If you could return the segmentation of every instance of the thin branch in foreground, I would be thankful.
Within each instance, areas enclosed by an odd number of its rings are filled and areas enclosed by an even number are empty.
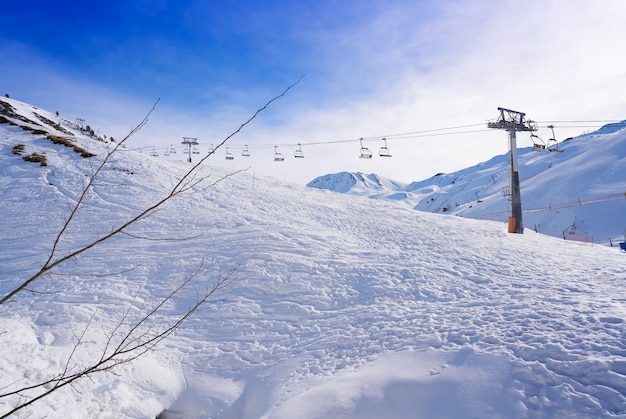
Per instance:
[[[54,261],[53,260],[57,253],[57,250],[62,238],[65,234],[76,214],[82,205],[97,176],[103,169],[109,160],[128,139],[142,128],[147,122],[149,117],[157,106],[160,99],[157,100],[141,122],[134,128],[105,155],[105,157],[92,174],[87,183],[83,188],[78,200],[72,209],[67,219],[56,236],[53,243],[52,248],[47,260],[39,271],[1,299],[0,300],[0,305],[8,301],[19,292],[23,290],[35,280],[41,277],[42,275],[61,263],[74,257],[93,246],[86,246]],[[101,242],[100,239],[93,244]]]
[[[120,227],[114,228],[107,234],[76,250],[70,252],[66,255],[55,259],[59,243],[82,205],[88,192],[92,188],[96,178],[112,157],[126,141],[143,127],[158,104],[158,99],[143,120],[109,151],[101,163],[95,170],[83,190],[75,206],[55,239],[49,257],[40,270],[13,290],[0,300],[0,305],[10,300],[34,281],[48,272],[53,268],[77,256],[119,234],[128,227],[149,216],[157,209],[170,200],[200,184],[208,177],[202,177],[195,179],[200,166],[211,154],[203,157],[184,174],[167,195],[126,222],[122,223]],[[220,142],[213,150],[217,150],[252,121],[273,102],[284,96],[303,79],[304,75],[281,93],[268,101],[237,129]]]
[[[164,326],[158,319],[169,301],[173,300],[199,273],[203,267],[203,263],[199,268],[148,312],[137,321],[128,322],[133,305],[126,309],[111,332],[103,331],[106,341],[97,359],[87,367],[73,365],[78,348],[82,345],[87,331],[92,326],[93,316],[89,321],[85,329],[79,334],[74,334],[76,341],[61,372],[48,380],[13,390],[14,386],[10,385],[1,390],[7,392],[0,394],[0,399],[10,397],[12,402],[18,397],[18,403],[7,413],[2,414],[1,418],[6,418],[58,390],[66,386],[74,387],[74,382],[98,372],[112,372],[115,367],[136,360],[172,334],[176,330],[214,294],[231,284],[235,280],[233,268],[224,278],[220,275],[215,283],[202,294],[198,295],[195,303],[183,314]],[[123,233],[133,237],[125,229],[154,214],[157,209],[170,200],[198,189],[203,191],[234,174],[227,175],[206,186],[203,185],[210,176],[201,176],[199,169],[201,165],[211,154],[204,157],[181,176],[174,186],[161,198],[154,203],[128,219],[102,236],[97,236],[91,241],[75,250],[60,255],[59,247],[71,224],[78,222],[77,214],[85,205],[86,198],[105,166],[111,163],[123,144],[146,124],[159,101],[157,101],[142,121],[108,151],[99,165],[91,167],[91,176],[85,184],[62,227],[54,239],[52,248],[43,266],[33,275],[0,299],[0,305],[14,300],[15,296],[44,275],[54,273],[55,268],[70,260],[77,260],[78,256],[115,236]],[[279,95],[271,99],[236,130],[225,138],[214,150],[220,148],[231,138],[238,133],[272,103],[282,97],[302,80],[303,76]]]
[[[274,97],[267,102],[252,115],[248,120],[243,123],[234,131],[222,140],[212,151],[197,162],[187,173],[173,189],[176,190],[184,184],[191,173],[195,172],[198,167],[220,148],[230,139],[241,131],[246,126],[250,123],[271,104],[284,96],[293,88],[301,82],[305,75],[302,75],[296,82],[289,86],[280,94]]]
[[[140,330],[143,325],[154,318],[161,312],[166,304],[174,299],[203,269],[203,264],[186,279],[157,304],[154,308],[124,332],[117,343],[113,344],[113,340],[118,336],[120,331],[128,318],[131,306],[127,309],[112,331],[107,335],[107,341],[99,359],[90,366],[71,373],[70,361],[74,356],[88,328],[89,324],[77,338],[77,340],[61,373],[46,381],[1,394],[0,399],[12,396],[19,396],[28,400],[21,402],[10,411],[2,415],[0,419],[6,418],[54,392],[68,385],[72,386],[75,382],[98,372],[111,372],[115,367],[132,362],[151,350],[162,341],[173,333],[215,293],[231,284],[236,279],[234,275],[236,268],[228,272],[226,276],[218,278],[216,282],[181,316],[163,329],[150,333],[155,325],[148,326],[146,330]],[[45,389],[42,393],[31,397],[24,393],[38,389]]]

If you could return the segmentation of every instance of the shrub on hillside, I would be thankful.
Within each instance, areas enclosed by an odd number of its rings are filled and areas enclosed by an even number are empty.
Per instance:
[[[30,162],[36,162],[40,163],[40,166],[47,166],[47,160],[45,154],[42,154],[35,152],[30,155],[23,156],[23,160]]]
[[[55,144],[61,144],[67,147],[72,147],[75,152],[80,154],[82,157],[87,158],[95,156],[95,154],[88,151],[77,145],[72,141],[66,138],[61,137],[53,135],[49,135],[46,137]]]
[[[23,156],[22,159],[29,162],[38,162],[42,166],[47,166],[47,161],[45,153],[41,153],[33,152],[32,154]],[[24,153],[25,149],[25,144],[16,144],[12,149],[12,154],[20,156]]]
[[[78,154],[79,152],[81,156],[85,158],[88,158],[96,156],[96,154],[90,152],[79,147],[75,146],[74,149]]]
[[[23,144],[18,144],[14,146],[12,150],[12,154],[19,155],[23,154],[25,147],[25,145]]]
[[[46,137],[55,144],[60,144],[64,145],[68,147],[73,147],[74,145],[72,141],[68,139],[59,136],[51,135],[51,134]]]

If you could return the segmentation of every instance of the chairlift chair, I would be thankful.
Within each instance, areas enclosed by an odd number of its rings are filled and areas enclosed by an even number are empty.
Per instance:
[[[301,144],[299,142],[298,145],[298,149],[294,151],[294,157],[297,158],[304,158],[304,156],[303,152],[301,148]]]
[[[547,149],[551,152],[555,152],[562,153],[563,151],[558,148],[558,142],[555,138],[554,131],[554,125],[548,125],[552,132],[552,138],[550,138],[547,142]]]
[[[386,142],[386,138],[383,138],[384,144],[384,146],[379,148],[379,156],[382,157],[391,157],[391,155]]]
[[[241,155],[244,157],[250,157],[250,153],[247,145],[246,144],[244,150],[242,150]]]
[[[275,146],[274,161],[284,161],[284,157],[282,153],[277,152],[277,146]]]
[[[194,146],[192,150],[192,154],[199,154],[199,152],[198,148]]]
[[[531,134],[531,140],[533,143],[533,151],[543,151],[546,149],[546,145],[544,141],[538,136],[534,134]]]
[[[215,149],[213,145],[212,143],[210,147],[208,150],[207,154],[214,154],[212,153],[216,150]]]
[[[170,154],[176,154],[176,149],[172,146],[170,146],[169,153]]]
[[[372,153],[368,148],[364,147],[363,146],[362,141],[363,143],[363,138],[360,138],[360,143],[361,145],[359,158],[370,159],[372,158]]]
[[[228,151],[228,147],[226,147],[225,159],[228,160],[234,160],[234,155]]]
[[[150,155],[150,156],[154,157],[158,157],[159,156],[158,152],[155,151],[157,150],[154,150],[149,153]]]
[[[564,150],[559,150],[558,147],[558,142],[553,138],[551,138],[547,140],[546,148],[551,152],[561,152]]]

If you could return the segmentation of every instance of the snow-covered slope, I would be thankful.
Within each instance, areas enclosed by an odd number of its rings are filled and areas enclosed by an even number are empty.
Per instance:
[[[30,104],[6,97],[0,97],[0,123],[4,123],[21,127],[23,130],[32,132],[36,134],[64,137],[72,141],[76,141],[84,137],[88,137],[103,142],[106,140],[106,136],[97,136],[84,120],[71,121],[58,114],[42,109]]]
[[[383,196],[388,199],[393,199],[393,193],[397,193],[407,186],[403,183],[394,181],[372,174],[367,175],[362,173],[341,172],[337,174],[321,176],[310,182],[307,186],[335,191],[357,195],[366,195],[372,197],[378,197]],[[392,195],[388,192],[392,190]],[[380,195],[376,195],[377,191]]]
[[[154,327],[174,321],[223,273],[236,268],[237,280],[199,310],[170,338],[136,361],[77,382],[29,406],[14,417],[115,418],[149,418],[168,408],[172,418],[421,418],[626,417],[626,300],[623,295],[626,256],[615,248],[587,246],[538,234],[509,235],[503,223],[420,212],[387,201],[348,196],[240,173],[206,186],[230,173],[206,166],[201,173],[212,176],[192,193],[177,198],[122,235],[66,263],[0,308],[0,395],[98,359],[117,327],[139,319],[192,273],[199,271],[187,288],[165,307]],[[0,123],[0,291],[2,296],[44,264],[53,240],[91,172],[110,144],[82,136],[76,140],[96,156],[89,158],[15,126]],[[189,166],[165,161],[130,151],[121,151],[100,174],[60,249],[63,253],[102,235],[161,198]],[[47,155],[47,166],[25,161],[11,152],[16,143]],[[32,393],[0,397],[0,415]]]
[[[562,152],[534,152],[530,146],[518,150],[524,222],[526,228],[554,236],[610,245],[610,240],[622,239],[626,223],[626,130],[623,123],[609,124],[597,131],[562,142],[559,147]],[[321,176],[310,182],[308,186],[379,199],[389,199],[403,203],[418,210],[473,218],[506,221],[509,204],[501,191],[509,185],[509,170],[508,155],[501,155],[481,164],[449,174],[439,174],[429,179],[404,185],[385,179],[372,187],[371,182],[363,181],[377,175],[343,173]],[[340,181],[352,176],[355,181],[351,187]]]

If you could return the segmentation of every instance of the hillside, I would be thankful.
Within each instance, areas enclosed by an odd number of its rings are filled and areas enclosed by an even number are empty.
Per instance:
[[[624,240],[626,225],[626,132],[623,122],[618,124],[609,124],[597,131],[564,141],[559,144],[561,152],[533,151],[532,146],[518,149],[520,179],[525,228],[556,237],[609,245],[617,240]],[[509,204],[501,191],[509,186],[508,154],[497,156],[486,162],[450,174],[439,174],[423,181],[404,184],[377,176],[346,172],[321,176],[310,182],[308,186],[377,199],[386,199],[404,204],[417,210],[471,218],[496,220],[505,222],[508,216]],[[518,143],[528,142],[527,137],[518,139]]]
[[[139,332],[141,336],[175,321],[218,279],[234,268],[236,279],[183,323],[176,333],[137,360],[81,380],[25,408],[13,417],[118,418],[148,418],[168,408],[170,418],[495,418],[550,417],[613,418],[626,416],[626,369],[625,356],[626,308],[623,292],[626,257],[616,248],[588,246],[539,234],[508,235],[504,223],[416,211],[391,202],[344,195],[205,166],[197,176],[210,176],[122,234],[66,262],[0,308],[0,417],[19,401],[36,396],[36,390],[5,394],[97,361],[106,347],[117,344],[117,333],[139,320],[187,278],[192,281]],[[0,124],[0,293],[4,295],[40,268],[47,258],[56,235],[87,181],[112,144],[75,131],[71,139],[94,156],[87,157],[40,134],[5,123]],[[162,198],[189,168],[188,164],[161,160],[123,149],[105,166],[59,246],[61,255],[100,237]],[[23,144],[25,153],[46,153],[46,167],[11,153],[16,144]],[[30,108],[12,101],[19,114]]]

